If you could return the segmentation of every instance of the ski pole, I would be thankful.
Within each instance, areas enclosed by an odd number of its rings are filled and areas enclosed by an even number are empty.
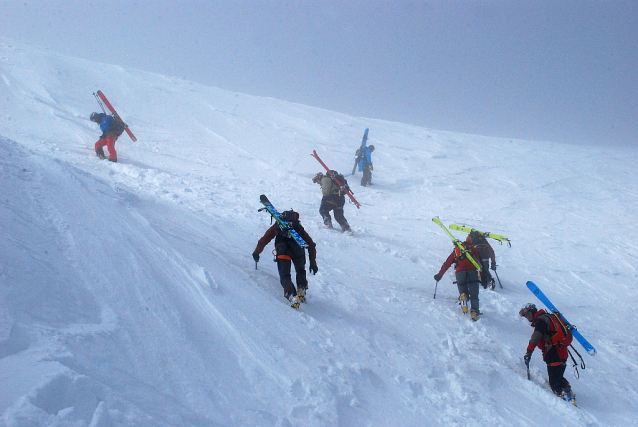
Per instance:
[[[497,278],[499,283],[500,288],[502,289],[503,287],[501,283],[500,279],[495,269],[493,270],[496,275]]]
[[[438,281],[437,280],[435,286],[434,297],[433,296],[434,300],[436,297],[436,293],[438,285]]]
[[[93,93],[93,94],[96,99],[96,100],[103,111],[105,115],[106,113],[105,109],[101,101],[96,93]]]
[[[527,371],[527,376],[528,380],[531,380],[530,374],[529,363],[526,363]]]
[[[255,270],[258,270],[258,261],[255,261]]]

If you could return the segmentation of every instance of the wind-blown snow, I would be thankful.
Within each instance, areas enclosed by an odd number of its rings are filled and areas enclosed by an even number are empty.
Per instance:
[[[282,101],[234,93],[164,76],[67,57],[8,40],[0,41],[0,166],[1,172],[0,234],[0,412],[6,426],[530,426],[630,426],[638,419],[638,341],[635,336],[637,284],[636,150],[586,147],[465,135],[355,117]],[[567,370],[580,407],[558,400],[549,390],[545,366],[537,351],[532,360],[532,380],[528,382],[522,358],[532,329],[517,313],[523,303],[538,302],[525,286],[527,280],[535,281],[599,351],[593,358],[576,345],[588,365],[578,380]],[[474,324],[459,311],[452,272],[445,275],[433,300],[434,276],[452,248],[451,242],[431,220],[432,216],[508,236],[513,247],[494,245],[503,289],[480,292],[482,318]],[[287,307],[268,245],[257,270],[250,254],[270,223],[267,213],[259,213],[259,194],[266,194],[279,209],[294,208],[317,245],[319,273],[310,277],[309,302],[298,310]],[[322,168],[309,154],[315,149],[330,167],[349,174],[364,128],[370,128],[370,143],[375,145],[373,188],[358,187],[359,174],[348,179],[363,208],[348,204],[345,213],[356,234],[353,238],[324,228],[318,212],[321,190],[310,179]],[[100,132],[87,116],[98,108],[91,94],[101,88],[140,140],[135,144],[124,134],[117,143],[119,164],[97,160],[92,148]]]

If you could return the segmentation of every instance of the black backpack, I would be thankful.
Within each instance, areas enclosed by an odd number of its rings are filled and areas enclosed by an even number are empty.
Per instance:
[[[108,130],[108,133],[113,134],[119,137],[124,131],[126,126],[124,122],[116,115],[108,115],[111,119],[111,125]]]
[[[335,183],[335,184],[340,185],[337,183],[337,179],[347,190],[351,191],[347,181],[345,177],[341,174],[336,171],[332,170],[332,174],[331,177]]]

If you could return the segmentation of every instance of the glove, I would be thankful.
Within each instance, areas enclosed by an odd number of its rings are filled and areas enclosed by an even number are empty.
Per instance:
[[[438,274],[435,274],[434,277],[435,281],[437,281],[437,282],[441,280],[442,276]]]
[[[256,253],[253,253],[252,256],[255,261],[255,262],[259,262],[260,258],[260,255]]]
[[[528,352],[523,356],[526,365],[529,365],[532,355],[532,352]]]
[[[494,261],[493,263],[492,261],[491,266],[491,270],[496,271],[496,268],[497,266]]]
[[[309,270],[314,276],[318,271],[318,267],[315,265],[310,265]]]

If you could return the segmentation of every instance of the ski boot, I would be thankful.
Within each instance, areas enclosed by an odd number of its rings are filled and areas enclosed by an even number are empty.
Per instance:
[[[481,313],[478,311],[480,310],[472,309],[470,311],[471,316],[471,320],[473,321],[477,321],[478,320]]]
[[[289,305],[293,308],[298,308],[300,305],[300,301],[297,295],[295,294],[290,294],[287,298],[289,302]]]
[[[332,221],[330,217],[325,217],[324,220],[324,224],[327,228],[332,229],[333,229]]]
[[[467,314],[468,310],[467,305],[467,298],[465,293],[462,293],[459,297],[459,303],[464,314]]]
[[[306,303],[306,292],[307,288],[299,288],[297,291],[297,295],[298,299],[301,303]]]
[[[575,406],[577,406],[575,398],[575,395],[572,390],[570,386],[564,389],[564,390],[559,397],[560,397],[564,400],[571,403]]]
[[[103,147],[100,147],[96,149],[96,156],[103,160],[106,159],[103,149]]]
[[[490,290],[494,291],[495,289],[495,283],[494,279],[491,279],[490,286]]]
[[[108,160],[111,162],[117,163],[117,158],[109,158]]]

